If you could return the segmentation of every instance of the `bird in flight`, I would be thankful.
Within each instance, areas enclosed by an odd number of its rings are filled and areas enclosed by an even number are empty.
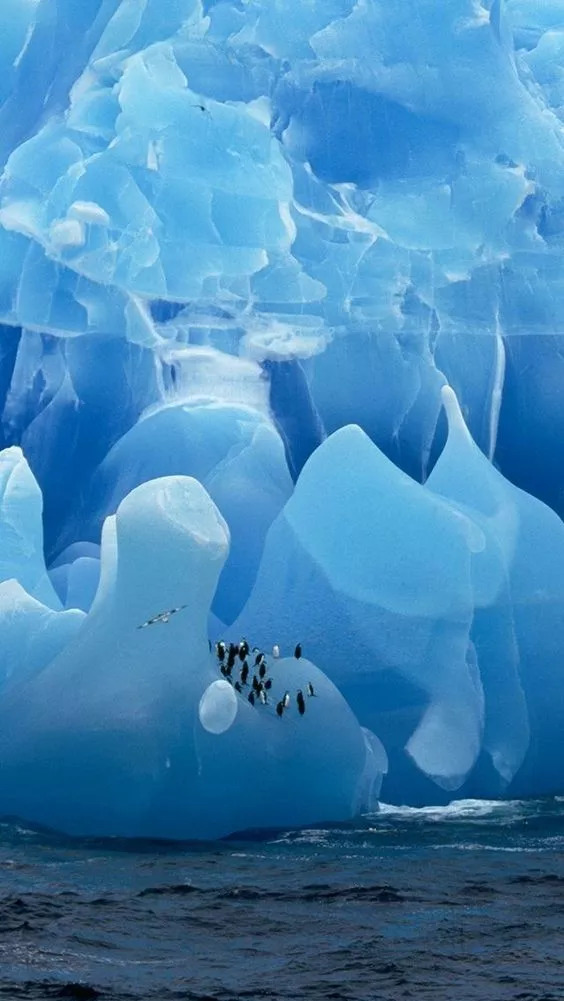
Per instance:
[[[186,608],[188,604],[184,604],[158,614],[147,620],[136,628],[141,629],[159,622],[168,623],[172,615]]]

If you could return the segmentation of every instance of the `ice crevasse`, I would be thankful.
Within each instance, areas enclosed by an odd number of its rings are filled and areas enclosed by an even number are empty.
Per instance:
[[[564,153],[563,17],[558,5],[515,0],[403,0],[391,7],[380,0],[79,0],[9,0],[0,17],[0,812],[79,834],[211,839],[244,830],[346,820],[386,800],[423,805],[465,796],[548,795],[564,790],[564,463],[563,350]]]

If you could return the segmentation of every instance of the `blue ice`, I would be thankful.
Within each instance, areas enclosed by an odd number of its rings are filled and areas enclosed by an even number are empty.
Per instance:
[[[205,0],[4,0],[0,22],[0,810],[72,832],[206,838],[254,828],[346,819],[385,800],[411,804],[443,803],[454,797],[543,795],[564,791],[562,671],[564,592],[563,338],[564,334],[564,20],[557,0],[450,0],[363,0]],[[221,671],[212,643],[244,637],[266,651],[273,693],[254,707]],[[312,683],[302,717],[295,700]],[[291,705],[275,712],[287,690]]]

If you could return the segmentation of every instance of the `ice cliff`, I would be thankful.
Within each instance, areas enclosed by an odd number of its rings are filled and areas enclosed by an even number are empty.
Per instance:
[[[5,0],[0,13],[0,811],[78,833],[207,838],[245,829],[346,819],[384,799],[413,803],[441,802],[454,796],[546,795],[564,789],[564,73],[564,15],[559,4],[512,0],[172,0]],[[254,650],[228,653],[245,636]],[[263,649],[267,674],[257,680]]]

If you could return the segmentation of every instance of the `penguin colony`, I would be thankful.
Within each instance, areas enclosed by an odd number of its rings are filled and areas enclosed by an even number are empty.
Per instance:
[[[247,640],[243,638],[238,644],[220,641],[215,644],[215,653],[220,673],[235,689],[242,696],[246,695],[248,702],[253,706],[270,704],[269,694],[274,680],[268,676],[268,667],[265,653],[256,647],[251,650]],[[275,709],[278,717],[282,717],[291,704],[290,692],[286,691],[280,700],[275,703]],[[295,697],[299,715],[304,716],[306,709],[306,701],[303,690],[299,688]],[[316,693],[310,681],[305,688],[307,697],[315,697]],[[296,659],[300,659],[302,652],[301,644],[297,644],[293,654]],[[272,654],[275,659],[280,656],[279,646],[275,645]]]
[[[243,638],[237,644],[220,641],[215,644],[215,653],[220,672],[241,696],[246,695],[248,702],[253,706],[259,705],[270,706],[269,695],[273,682],[272,678],[267,677],[268,669],[265,653],[255,647],[251,650],[247,640]],[[160,623],[167,624],[172,616],[188,606],[184,604],[155,615],[136,628],[141,629]],[[283,696],[274,706],[277,714],[280,719],[291,705],[290,693],[286,691]],[[306,705],[303,690],[299,689],[296,694],[296,703],[300,716],[305,715]],[[305,693],[309,697],[316,697],[313,684],[308,682]],[[302,655],[302,647],[299,642],[294,649],[294,659],[300,659]],[[271,655],[276,659],[280,657],[280,647],[275,643]],[[249,662],[255,660],[252,669]],[[248,681],[252,670],[252,680]]]

